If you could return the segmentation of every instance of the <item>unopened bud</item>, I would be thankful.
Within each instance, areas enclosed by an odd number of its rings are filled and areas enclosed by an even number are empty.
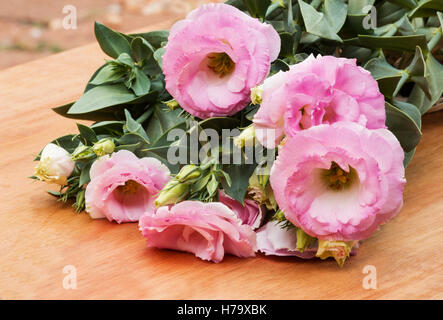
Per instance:
[[[74,169],[75,163],[71,158],[70,154],[64,149],[56,144],[50,143],[43,150],[41,154],[39,164],[35,168],[34,176],[43,181],[51,183],[55,183],[61,185],[66,185],[68,177],[71,175]]]
[[[99,157],[105,155],[114,153],[115,145],[112,139],[106,138],[104,139],[103,139],[94,144],[93,148],[93,152]]]
[[[189,164],[191,165],[185,165],[176,176],[175,179],[176,180],[180,182],[188,182],[195,179],[199,178],[201,175],[201,171],[199,167],[193,164]]]
[[[254,104],[258,104],[262,103],[263,85],[262,85],[255,87],[251,89],[251,102]]]
[[[168,183],[160,192],[158,196],[155,201],[155,207],[159,207],[180,202],[185,198],[189,191],[189,185],[180,183],[174,180]]]

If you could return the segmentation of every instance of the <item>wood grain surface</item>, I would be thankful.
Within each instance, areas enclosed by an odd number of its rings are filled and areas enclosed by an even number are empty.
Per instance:
[[[443,299],[443,186],[443,111],[427,115],[423,118],[423,136],[415,157],[406,172],[405,204],[400,214],[369,239],[363,242],[358,254],[347,261],[341,270],[334,261],[306,260],[295,258],[276,258],[259,255],[255,258],[245,259],[229,256],[221,263],[217,264],[202,261],[191,254],[147,248],[136,223],[120,225],[103,220],[91,220],[87,214],[76,214],[70,206],[56,201],[44,191],[54,187],[26,178],[32,174],[35,164],[32,159],[46,143],[59,136],[77,131],[75,121],[63,118],[54,113],[51,108],[79,98],[88,79],[95,69],[103,63],[105,57],[95,43],[0,72],[0,261],[0,299],[130,299],[394,299]],[[62,287],[65,265],[74,265],[77,271],[77,290],[67,290]],[[364,277],[363,270],[366,265],[376,266],[377,289],[363,289],[362,282]],[[168,24],[150,26],[150,30],[164,28]]]

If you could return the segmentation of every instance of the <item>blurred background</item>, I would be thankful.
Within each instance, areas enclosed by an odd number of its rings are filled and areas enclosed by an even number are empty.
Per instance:
[[[0,4],[0,70],[35,59],[95,41],[94,39],[93,22],[97,20],[119,31],[126,32],[161,22],[162,20],[181,19],[190,11],[203,3],[216,2],[222,2],[222,0],[10,0],[12,1],[2,0]],[[71,18],[73,13],[76,15],[76,29],[65,29],[66,24],[73,26]]]

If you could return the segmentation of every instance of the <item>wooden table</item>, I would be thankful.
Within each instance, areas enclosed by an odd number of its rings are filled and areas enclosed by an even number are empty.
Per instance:
[[[103,220],[93,220],[86,214],[76,214],[70,206],[57,202],[45,192],[49,185],[26,178],[33,173],[33,157],[49,141],[64,134],[76,132],[75,121],[59,117],[50,108],[70,102],[78,98],[92,72],[102,64],[105,57],[96,44],[92,44],[19,66],[0,72],[0,190],[0,299],[92,299],[96,298],[115,299],[137,298],[148,299],[320,299],[402,299],[443,298],[443,185],[443,111],[425,116],[423,123],[423,137],[416,154],[406,173],[405,205],[400,215],[363,243],[357,256],[351,258],[341,270],[333,260],[323,261],[318,260],[306,261],[295,258],[276,258],[259,255],[255,258],[245,259],[229,256],[221,263],[217,264],[202,261],[190,254],[147,248],[136,223],[120,225]],[[63,286],[63,268],[68,265],[75,266],[77,273],[77,289],[66,290]],[[366,265],[376,266],[377,289],[363,289],[362,282],[365,275],[362,271]],[[166,27],[157,25],[148,29],[160,29]]]

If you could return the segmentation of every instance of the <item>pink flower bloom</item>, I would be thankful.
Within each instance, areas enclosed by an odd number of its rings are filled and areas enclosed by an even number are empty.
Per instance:
[[[323,240],[341,240],[346,241],[366,239],[382,224],[394,217],[401,209],[403,202],[403,190],[405,182],[403,162],[404,154],[400,144],[392,133],[386,129],[370,130],[352,122],[339,122],[331,125],[320,125],[300,132],[294,138],[289,138],[281,150],[271,170],[270,180],[277,202],[287,219],[310,235]]]
[[[170,180],[170,173],[167,167],[158,160],[154,158],[145,157],[140,159],[132,153],[126,150],[121,150],[109,156],[104,156],[95,161],[92,166],[90,172],[91,181],[87,186],[85,196],[86,210],[92,218],[106,218],[110,221],[114,220],[119,223],[124,222],[131,222],[138,221],[140,216],[146,212],[153,212],[155,208],[154,204],[155,196],[164,186]]]
[[[291,137],[300,131],[316,125],[341,121],[349,121],[358,123],[370,129],[385,128],[385,102],[376,82],[368,71],[356,65],[356,59],[337,58],[332,56],[319,56],[315,59],[312,55],[304,61],[291,67],[288,72],[280,72],[264,81],[261,105],[253,120],[257,139],[266,147],[273,148],[278,144],[284,134]]]
[[[288,230],[282,229],[280,225],[275,221],[270,221],[257,231],[257,249],[267,255],[288,256],[296,256],[301,258],[308,259],[315,257],[317,250],[317,245],[306,248],[302,253],[296,249],[297,238],[295,230]]]
[[[239,217],[243,224],[249,225],[254,230],[261,226],[264,218],[264,210],[262,206],[261,206],[253,200],[249,199],[244,199],[244,206],[241,203],[225,194],[223,190],[219,190],[219,201],[224,204],[228,207]]]
[[[148,247],[164,248],[194,253],[198,257],[204,260],[219,262],[223,259],[225,252],[240,257],[251,257],[255,255],[256,241],[256,235],[250,226],[242,224],[241,220],[225,205],[221,203],[204,203],[197,201],[186,201],[170,206],[159,207],[154,215],[148,213],[141,217],[139,224],[143,235],[147,239]]]
[[[162,59],[167,91],[179,102],[181,107],[193,115],[202,118],[231,115],[243,109],[249,101],[250,89],[261,83],[266,77],[270,70],[270,63],[277,58],[280,50],[280,38],[271,25],[261,23],[232,6],[224,4],[207,4],[191,12],[187,18],[176,23],[171,29],[165,53]]]

